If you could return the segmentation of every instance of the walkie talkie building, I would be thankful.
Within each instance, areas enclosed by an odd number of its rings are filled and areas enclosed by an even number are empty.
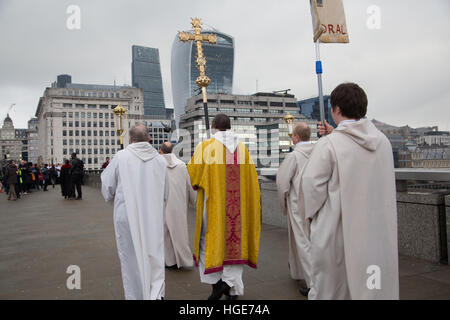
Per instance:
[[[178,127],[181,115],[185,113],[186,104],[188,99],[198,94],[198,88],[195,81],[199,74],[196,64],[196,46],[194,41],[190,41],[186,43],[180,42],[177,35],[174,40],[172,48],[171,67],[172,88],[175,118],[177,126]],[[206,61],[206,75],[211,79],[211,83],[207,88],[207,93],[217,93],[232,94],[234,61],[234,40],[231,36],[215,31],[205,30],[201,33],[209,34],[212,33],[217,35],[217,44],[202,43],[203,51]]]
[[[144,114],[164,118],[166,117],[166,111],[165,107],[159,54],[159,50],[157,48],[153,48],[134,45],[132,47],[132,86],[138,88],[142,88],[144,95]]]

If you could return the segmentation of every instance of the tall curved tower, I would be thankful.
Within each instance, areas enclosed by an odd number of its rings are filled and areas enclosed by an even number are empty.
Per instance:
[[[198,94],[195,81],[199,74],[196,64],[196,46],[194,40],[187,43],[180,42],[177,35],[174,40],[172,48],[171,63],[171,68],[172,90],[175,118],[178,129],[181,114],[185,113],[186,102],[188,98]],[[217,44],[212,44],[202,43],[203,51],[206,61],[206,75],[211,79],[211,83],[207,88],[207,93],[221,93],[232,94],[234,62],[234,41],[233,37],[215,30],[205,30],[201,33],[210,34],[212,33],[217,35]]]

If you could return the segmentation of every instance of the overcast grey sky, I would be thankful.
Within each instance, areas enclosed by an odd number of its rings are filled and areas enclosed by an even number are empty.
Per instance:
[[[167,0],[161,1],[145,0],[52,0],[0,0],[0,124],[12,102],[17,104],[11,115],[16,127],[25,127],[27,122],[35,113],[38,99],[59,74],[69,73],[75,83],[112,84],[115,79],[118,84],[131,83],[131,48],[133,44],[159,48],[166,106],[172,107],[170,68],[171,46],[177,31],[190,28],[190,17],[201,17],[203,22],[235,37],[234,93],[251,94],[255,92],[257,79],[259,91],[272,91],[290,88],[299,100],[317,95],[317,82],[315,72],[315,58],[309,0]],[[450,130],[449,58],[450,54],[450,0],[344,0],[350,44],[321,44],[321,53],[324,66],[323,80],[325,93],[330,93],[335,86],[344,81],[358,82],[366,91],[369,99],[368,116],[391,124],[412,126],[439,125],[440,129]],[[78,5],[81,9],[81,30],[68,30],[65,23],[69,16],[66,12],[68,5]],[[381,10],[381,30],[372,30],[367,27],[368,14],[366,9],[371,5],[377,5]]]

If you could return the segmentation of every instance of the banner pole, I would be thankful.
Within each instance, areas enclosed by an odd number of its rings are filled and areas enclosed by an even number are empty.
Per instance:
[[[320,59],[320,54],[319,39],[318,39],[315,44],[316,50],[316,71],[318,83],[319,96],[320,114],[321,123],[324,125],[324,102],[323,96],[322,75],[322,71],[323,73],[322,67],[322,63]]]

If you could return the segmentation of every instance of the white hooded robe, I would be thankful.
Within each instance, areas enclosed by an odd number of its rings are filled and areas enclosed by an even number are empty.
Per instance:
[[[178,268],[185,267],[192,267],[194,263],[193,256],[189,244],[187,216],[189,203],[195,204],[196,198],[196,193],[193,189],[190,182],[190,178],[185,164],[172,153],[162,155],[167,162],[169,186],[169,196],[165,212],[165,230],[164,234],[165,250],[165,256],[166,266],[178,265]]]
[[[299,201],[300,213],[311,222],[307,230],[310,241],[310,252],[312,271],[311,277],[312,285],[308,299],[399,299],[399,291],[396,195],[392,148],[387,138],[367,118],[355,122],[342,124],[331,133],[318,141],[302,174]]]
[[[307,256],[309,249],[309,241],[306,235],[306,221],[302,220],[302,216],[298,214],[298,197],[300,182],[300,178],[302,170],[306,164],[315,144],[309,143],[298,143],[295,147],[293,152],[287,155],[283,162],[278,170],[276,180],[280,205],[285,215],[287,214],[289,247],[289,268],[292,279],[304,279],[309,288],[310,284],[310,260]]]
[[[126,299],[139,299],[150,300],[161,299],[165,293],[164,240],[164,208],[168,193],[166,161],[148,142],[131,143],[127,148],[118,152],[101,175],[103,197],[107,202],[114,199],[114,222],[118,252],[121,264],[123,285]]]

